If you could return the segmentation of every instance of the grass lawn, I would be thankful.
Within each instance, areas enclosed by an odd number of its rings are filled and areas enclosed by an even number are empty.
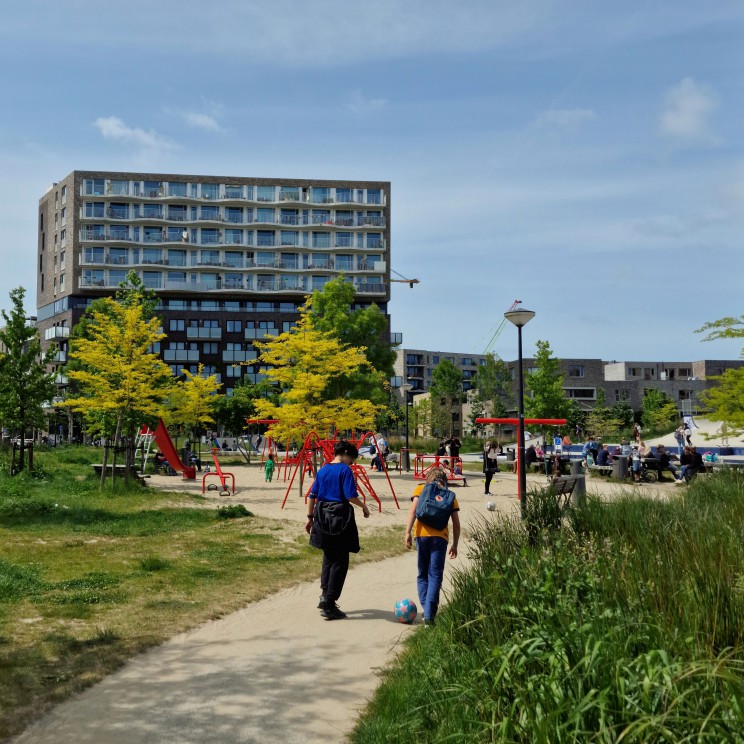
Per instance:
[[[100,495],[90,463],[99,460],[101,452],[80,447],[36,454],[45,477],[0,477],[0,739],[6,739],[53,704],[86,687],[120,666],[127,658],[182,631],[232,611],[275,590],[318,576],[319,552],[309,547],[299,525],[250,516],[219,516],[217,510],[200,497],[155,491],[135,485]],[[401,529],[388,528],[365,535],[363,552],[351,559],[358,562],[378,560],[402,552]]]
[[[413,634],[404,652],[388,671],[352,737],[354,744],[387,744],[393,742],[489,742],[534,744],[676,742],[744,742],[744,473],[724,472],[698,479],[662,501],[632,495],[606,502],[590,498],[585,508],[572,510],[561,520],[551,496],[532,494],[527,522],[499,515],[470,530],[474,549],[470,569],[455,576],[451,600],[438,617],[436,626]]]

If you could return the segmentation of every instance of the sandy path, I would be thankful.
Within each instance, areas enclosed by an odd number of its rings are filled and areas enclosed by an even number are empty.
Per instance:
[[[65,744],[176,744],[258,742],[306,743],[319,742],[342,742],[377,685],[376,670],[393,660],[403,638],[416,629],[395,623],[391,608],[396,598],[416,597],[416,558],[413,552],[381,562],[362,565],[351,570],[340,604],[350,619],[331,622],[321,620],[317,609],[318,583],[305,583],[248,606],[224,618],[206,624],[130,661],[124,668],[82,694],[62,704],[16,739],[16,744],[44,743]],[[294,494],[283,512],[278,509],[284,489],[280,483],[265,487],[256,469],[234,468],[241,488],[231,501],[240,501],[262,516],[282,517],[300,528],[305,504]],[[493,518],[484,508],[481,476],[475,473],[468,488],[457,489],[464,524],[479,517]],[[376,526],[405,523],[406,509],[393,510],[390,497],[383,499],[383,513],[359,520],[361,536]],[[491,486],[499,511],[515,512],[516,477],[502,474]],[[409,475],[395,477],[402,507],[414,484]],[[181,484],[180,479],[162,477],[152,482],[170,489]],[[466,562],[467,537],[457,561],[448,561],[447,571]],[[531,483],[545,484],[544,477],[530,476]],[[616,487],[596,484],[604,492],[617,491]]]

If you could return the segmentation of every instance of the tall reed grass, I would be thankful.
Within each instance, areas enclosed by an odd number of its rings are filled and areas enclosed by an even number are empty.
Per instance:
[[[584,508],[569,512],[557,525],[549,494],[533,494],[529,528],[517,520],[498,518],[475,527],[472,568],[455,576],[451,600],[434,629],[419,632],[387,675],[353,735],[357,744],[405,741],[520,742],[559,744],[565,742],[744,742],[744,477],[730,472],[702,480],[667,502],[628,496],[605,504],[591,498]]]

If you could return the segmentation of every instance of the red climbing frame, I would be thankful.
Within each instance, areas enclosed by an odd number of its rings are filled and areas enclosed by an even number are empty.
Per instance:
[[[321,451],[324,458],[324,465],[332,462],[335,457],[334,450],[335,444],[339,441],[336,434],[332,439],[322,439],[313,430],[306,438],[295,460],[295,467],[281,507],[283,510],[287,500],[297,473],[302,466],[304,473],[312,474],[312,462],[313,452]],[[365,504],[368,495],[376,501],[379,511],[382,511],[381,502],[369,478],[364,466],[354,463],[351,467],[360,496]],[[387,468],[384,458],[381,458],[383,467],[396,507],[400,508]],[[357,440],[349,439],[358,449],[367,438],[374,436],[370,431]],[[312,483],[304,495],[305,503],[312,488]]]
[[[442,467],[447,473],[447,477],[448,483],[462,481],[463,485],[467,487],[466,477],[463,473],[462,468],[462,458],[458,456],[421,454],[417,453],[414,460],[414,479],[419,480],[426,480],[430,470],[434,467]]]

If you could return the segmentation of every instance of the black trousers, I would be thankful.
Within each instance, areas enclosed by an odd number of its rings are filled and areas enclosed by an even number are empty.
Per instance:
[[[339,598],[343,589],[349,566],[349,552],[347,548],[333,547],[323,548],[323,559],[321,573],[321,593],[325,597],[327,602],[336,602]]]
[[[498,471],[494,470],[485,470],[485,492],[488,493],[490,489],[491,482],[494,474]]]

